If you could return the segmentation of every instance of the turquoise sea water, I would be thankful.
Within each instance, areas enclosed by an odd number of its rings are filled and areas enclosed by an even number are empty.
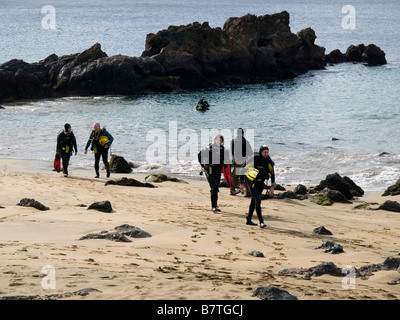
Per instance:
[[[92,155],[83,155],[83,149],[94,122],[98,121],[112,133],[115,139],[112,152],[123,156],[137,165],[136,171],[176,173],[198,175],[199,167],[195,155],[206,142],[204,137],[217,131],[223,132],[228,142],[237,127],[243,127],[254,142],[256,150],[262,144],[269,144],[271,156],[276,163],[277,182],[284,183],[315,185],[329,173],[337,172],[348,176],[366,190],[382,190],[400,178],[400,89],[400,56],[398,49],[400,30],[397,15],[400,11],[400,2],[386,0],[378,4],[371,1],[353,1],[351,5],[356,9],[356,29],[348,30],[342,28],[342,7],[348,4],[335,1],[254,1],[248,4],[237,1],[116,1],[110,5],[95,0],[62,2],[24,1],[6,2],[0,0],[0,64],[15,57],[30,62],[38,61],[53,53],[60,55],[79,52],[99,41],[107,55],[120,54],[139,56],[144,49],[145,34],[176,25],[208,21],[212,27],[222,26],[227,18],[251,13],[261,15],[287,10],[291,15],[291,28],[293,33],[310,26],[316,31],[318,44],[330,51],[339,48],[343,53],[350,44],[375,43],[385,51],[388,65],[373,67],[349,63],[329,66],[324,70],[312,71],[293,80],[225,88],[216,90],[134,96],[81,97],[42,100],[3,104],[6,109],[0,110],[1,158],[48,160],[50,167],[55,151],[55,137],[66,121],[71,124],[78,140],[79,154],[72,158],[71,170],[92,170]],[[56,11],[56,30],[44,29],[42,25],[44,14],[40,11],[44,5],[52,5]],[[211,109],[204,113],[195,111],[195,105],[202,94],[211,103]]]

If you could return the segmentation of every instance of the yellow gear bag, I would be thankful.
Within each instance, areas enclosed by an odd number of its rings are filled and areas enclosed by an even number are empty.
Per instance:
[[[101,146],[102,144],[102,146],[108,143],[110,142],[108,141],[110,141],[108,137],[104,135],[103,135],[99,137],[99,142]]]
[[[248,168],[248,169],[245,174],[246,177],[251,181],[253,181],[257,176],[259,172],[260,171],[255,168]]]

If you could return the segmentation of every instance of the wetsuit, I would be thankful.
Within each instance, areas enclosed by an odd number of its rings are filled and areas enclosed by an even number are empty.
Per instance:
[[[57,137],[57,141],[56,152],[60,154],[62,160],[63,168],[63,172],[65,176],[68,176],[68,169],[71,153],[72,155],[73,151],[78,152],[76,140],[75,136],[73,132],[69,132],[62,130],[60,132]]]
[[[197,105],[197,109],[204,110],[208,110],[210,105],[209,104],[203,97],[202,99],[200,99]]]
[[[262,215],[261,204],[261,195],[264,188],[264,181],[269,179],[269,176],[271,176],[271,183],[273,187],[275,184],[274,163],[270,157],[264,158],[260,153],[251,158],[243,165],[244,169],[243,171],[245,172],[247,168],[254,168],[259,171],[257,175],[253,181],[251,181],[244,175],[240,175],[240,182],[242,183],[246,182],[246,187],[250,192],[252,197],[251,202],[249,208],[248,216],[246,218],[248,223],[251,222],[252,216],[255,209],[260,223],[264,223]]]
[[[210,145],[208,148],[204,149],[198,153],[198,159],[204,171],[209,184],[210,185],[211,203],[213,210],[217,208],[219,187],[221,179],[222,171],[222,167],[225,162],[228,162],[229,156],[226,152],[223,145],[219,146],[215,143]]]
[[[239,170],[247,159],[253,155],[254,155],[253,150],[248,140],[247,140],[242,136],[238,136],[231,141],[231,150],[233,162],[233,169],[232,176],[233,174],[234,187],[231,187],[231,194],[234,194],[235,188],[239,187],[239,177],[240,175]]]
[[[108,160],[108,151],[114,139],[110,133],[104,128],[97,133],[95,130],[92,130],[85,148],[86,151],[91,144],[91,149],[95,155],[95,165],[94,165],[97,179],[100,175],[99,171],[99,167],[100,157],[101,157],[106,168],[107,172],[107,177],[110,177],[110,172]],[[109,141],[105,144],[101,144],[99,140],[101,136],[106,136]]]

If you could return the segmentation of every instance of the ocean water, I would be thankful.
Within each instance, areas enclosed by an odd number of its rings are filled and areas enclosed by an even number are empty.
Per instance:
[[[50,171],[54,157],[56,136],[66,122],[71,124],[78,141],[79,154],[71,160],[71,174],[76,170],[93,170],[93,154],[84,155],[83,150],[94,122],[99,122],[116,138],[111,151],[134,163],[138,172],[160,172],[198,176],[199,168],[196,158],[197,153],[217,131],[223,133],[227,142],[234,137],[235,128],[243,127],[257,150],[261,144],[267,144],[276,166],[277,183],[316,185],[329,174],[336,172],[350,177],[366,191],[382,191],[400,177],[400,55],[398,51],[400,28],[397,15],[400,11],[400,2],[394,0],[380,1],[353,1],[349,3],[333,1],[266,1],[258,0],[247,3],[232,0],[220,1],[138,1],[118,0],[108,4],[96,0],[78,1],[0,1],[0,63],[16,58],[31,62],[39,61],[53,53],[60,55],[79,52],[99,41],[107,55],[120,54],[139,56],[143,50],[146,34],[177,25],[208,21],[211,27],[221,27],[230,16],[240,16],[250,13],[260,15],[286,11],[291,14],[290,25],[293,33],[312,26],[318,36],[316,43],[326,48],[327,53],[337,48],[344,52],[350,44],[373,43],[381,47],[386,53],[388,65],[373,67],[350,63],[329,66],[324,70],[311,71],[293,80],[254,85],[244,85],[211,90],[132,96],[72,97],[2,104],[5,110],[0,110],[0,158],[41,160],[48,161]],[[356,11],[355,30],[343,29],[342,21],[346,14],[341,11],[345,5],[352,5]],[[41,9],[50,4],[55,10],[55,29],[45,29],[42,24],[46,14]],[[204,113],[195,110],[196,103],[203,94],[212,106]]]

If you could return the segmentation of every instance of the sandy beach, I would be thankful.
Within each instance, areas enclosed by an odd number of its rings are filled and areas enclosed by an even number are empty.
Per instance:
[[[308,280],[301,274],[279,275],[280,269],[313,267],[324,262],[332,262],[338,267],[352,266],[359,268],[364,265],[381,263],[388,257],[399,258],[400,246],[400,213],[386,211],[354,210],[355,205],[365,202],[400,201],[400,196],[382,197],[383,190],[368,193],[349,204],[338,203],[324,208],[307,200],[281,199],[262,200],[263,214],[267,228],[245,225],[245,218],[250,200],[241,196],[229,196],[229,188],[221,188],[219,198],[220,214],[210,211],[209,185],[205,179],[184,178],[189,184],[172,182],[154,183],[158,188],[143,188],[104,184],[108,180],[128,177],[144,182],[144,174],[112,174],[110,179],[105,178],[104,170],[100,179],[94,179],[94,170],[75,170],[71,167],[68,179],[52,170],[52,164],[22,161],[0,160],[0,235],[0,297],[63,294],[87,288],[98,289],[85,296],[72,295],[63,299],[117,299],[132,300],[155,299],[175,300],[179,299],[200,300],[260,300],[251,296],[256,288],[271,286],[287,291],[301,300],[360,299],[392,300],[400,298],[399,285],[387,284],[400,278],[398,270],[380,270],[365,278],[355,278],[352,287],[345,286],[346,278],[332,275],[313,276]],[[151,234],[148,238],[130,238],[131,242],[118,242],[102,239],[78,240],[84,235],[113,229],[123,223],[135,226]],[[316,248],[327,240],[340,244],[344,248],[344,253],[332,254]],[[92,210],[82,206],[105,200],[111,201],[113,212],[108,213]],[[51,209],[46,211],[16,205],[23,198],[33,198]],[[42,283],[47,275],[41,271],[46,266],[54,267],[55,274],[55,288],[46,288]],[[321,226],[327,227],[334,235],[313,235],[313,229]],[[248,254],[254,250],[261,251],[265,257],[255,257]],[[285,186],[289,191],[296,186]],[[258,222],[255,214],[252,221]]]

